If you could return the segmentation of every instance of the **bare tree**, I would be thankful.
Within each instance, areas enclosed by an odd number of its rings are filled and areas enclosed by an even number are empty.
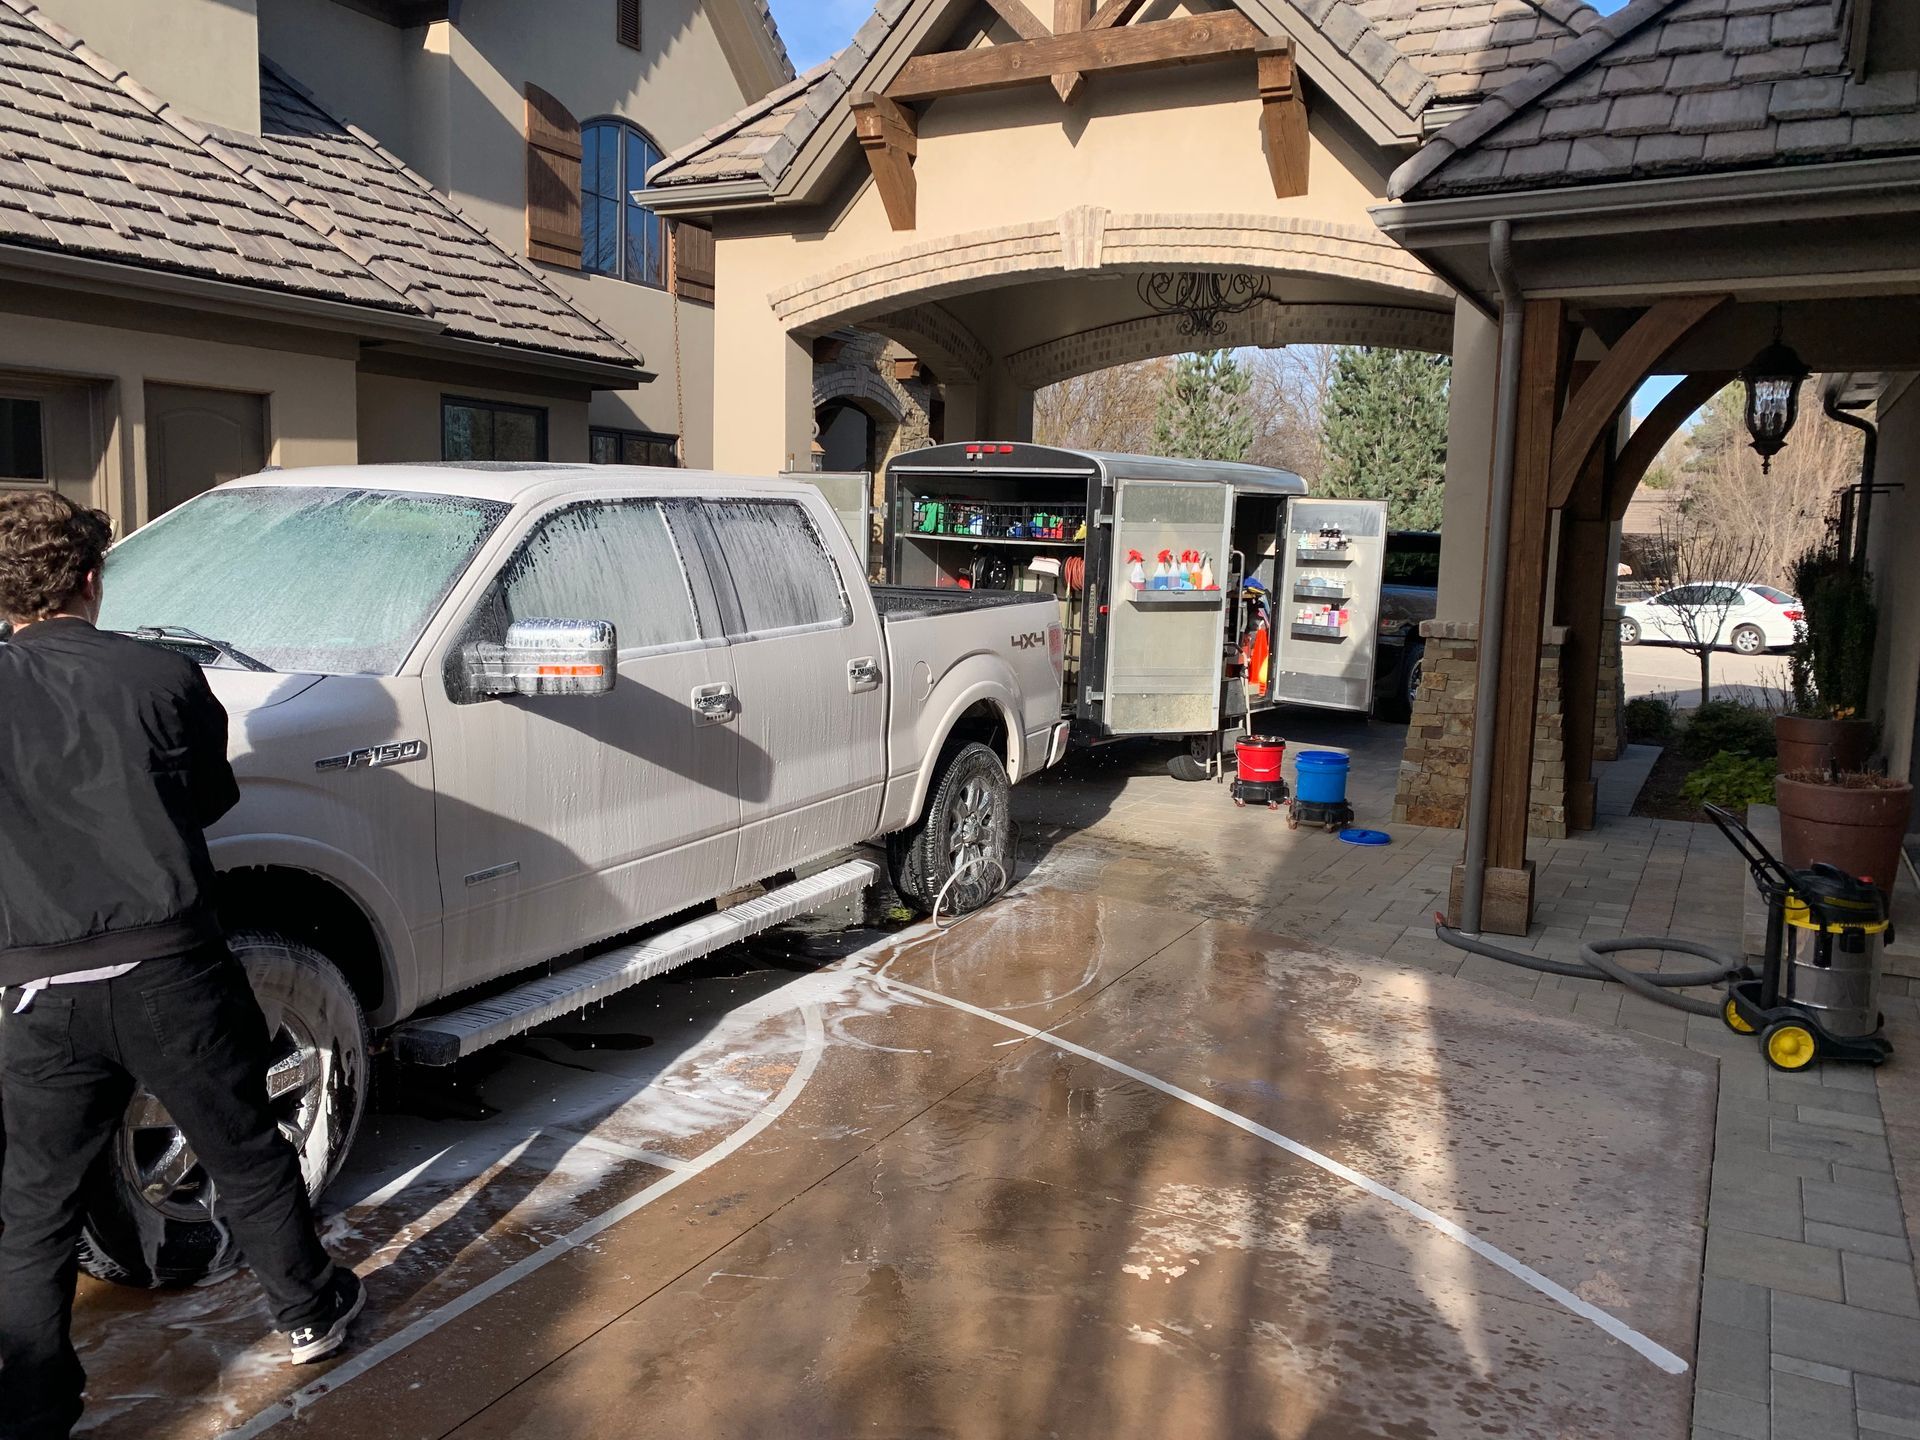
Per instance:
[[[1041,390],[1035,396],[1034,432],[1037,443],[1073,448],[1144,454],[1150,450],[1157,406],[1172,368],[1171,360],[1159,359],[1111,368],[1072,378]]]
[[[1738,407],[1738,387],[1732,387],[1709,407],[1709,416],[1697,425],[1681,501],[1689,517],[1738,546],[1751,544],[1755,552],[1755,579],[1786,586],[1793,559],[1821,539],[1834,492],[1859,480],[1862,437],[1807,406],[1788,444],[1763,476],[1758,456],[1747,445],[1722,439],[1723,425],[1707,423],[1723,410]]]
[[[1661,565],[1674,587],[1663,597],[1668,635],[1680,648],[1695,656],[1699,664],[1702,704],[1711,696],[1710,665],[1714,651],[1727,641],[1724,632],[1731,613],[1743,602],[1740,587],[1759,580],[1760,542],[1753,536],[1732,534],[1683,509],[1662,518],[1657,543]]]
[[[1334,371],[1335,347],[1310,345],[1253,352],[1248,361],[1252,379],[1250,401],[1257,429],[1251,458],[1257,463],[1291,470],[1316,486],[1325,472],[1324,422]]]

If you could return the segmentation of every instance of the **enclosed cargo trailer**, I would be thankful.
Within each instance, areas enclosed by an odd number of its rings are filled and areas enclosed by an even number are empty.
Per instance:
[[[1075,451],[1019,443],[974,442],[931,447],[898,456],[886,469],[886,577],[904,587],[1038,590],[1058,597],[1067,636],[1064,707],[1080,743],[1101,743],[1129,736],[1188,737],[1192,756],[1175,773],[1216,773],[1226,735],[1260,731],[1260,716],[1285,703],[1364,712],[1371,709],[1386,527],[1384,502],[1308,498],[1306,481],[1285,470],[1232,463]],[[1188,583],[1165,589],[1155,582],[1167,554]],[[1194,565],[1180,556],[1200,556],[1214,588],[1194,584]]]

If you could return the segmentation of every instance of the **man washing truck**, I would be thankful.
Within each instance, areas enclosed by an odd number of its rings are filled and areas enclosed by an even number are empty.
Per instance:
[[[332,1263],[318,1242],[298,1159],[269,1110],[266,1025],[242,970],[230,952],[212,901],[213,872],[203,831],[239,799],[227,752],[227,717],[197,666],[181,655],[97,629],[110,528],[106,517],[50,492],[0,498],[0,609],[15,629],[0,654],[0,1099],[7,1139],[0,1209],[0,1435],[9,1440],[64,1438],[80,1415],[84,1374],[69,1337],[86,1184],[139,1087],[164,1104],[218,1190],[217,1206],[267,1293],[296,1364],[334,1354],[364,1299],[358,1279]]]
[[[226,746],[240,801],[208,829],[212,897],[268,1021],[267,1099],[316,1196],[343,1164],[366,1106],[375,1046],[409,1064],[445,1065],[886,877],[912,908],[954,914],[989,903],[1013,878],[1011,790],[1062,755],[1060,605],[1049,596],[873,589],[833,510],[809,484],[692,472],[546,464],[332,467],[243,477],[193,499],[122,541],[109,556],[100,626],[189,661],[232,719]],[[80,1259],[91,1274],[139,1285],[184,1284],[231,1263],[230,1238],[208,1215],[208,1171],[159,1096],[134,1095],[87,1198]]]

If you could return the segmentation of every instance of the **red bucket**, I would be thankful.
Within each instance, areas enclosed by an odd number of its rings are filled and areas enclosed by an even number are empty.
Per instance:
[[[1284,741],[1263,737],[1240,737],[1236,746],[1239,779],[1253,783],[1270,784],[1281,780],[1285,745]]]

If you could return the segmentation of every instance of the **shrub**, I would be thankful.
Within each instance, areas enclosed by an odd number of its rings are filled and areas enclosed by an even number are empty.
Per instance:
[[[1682,796],[1696,808],[1709,803],[1733,809],[1743,809],[1750,805],[1772,803],[1776,764],[1773,760],[1722,752],[1710,759],[1691,774],[1682,786]]]
[[[1705,761],[1722,754],[1751,758],[1771,759],[1777,751],[1771,716],[1762,711],[1733,700],[1712,700],[1700,706],[1687,723],[1680,742],[1682,751],[1690,760]]]
[[[1670,701],[1653,697],[1639,697],[1628,702],[1621,717],[1626,738],[1631,744],[1665,744],[1671,739],[1674,731],[1674,712]]]
[[[1841,562],[1836,543],[1830,539],[1804,553],[1793,565],[1793,580],[1804,615],[1789,662],[1795,713],[1815,718],[1839,719],[1865,716],[1871,680],[1878,619],[1870,575],[1864,566]]]

